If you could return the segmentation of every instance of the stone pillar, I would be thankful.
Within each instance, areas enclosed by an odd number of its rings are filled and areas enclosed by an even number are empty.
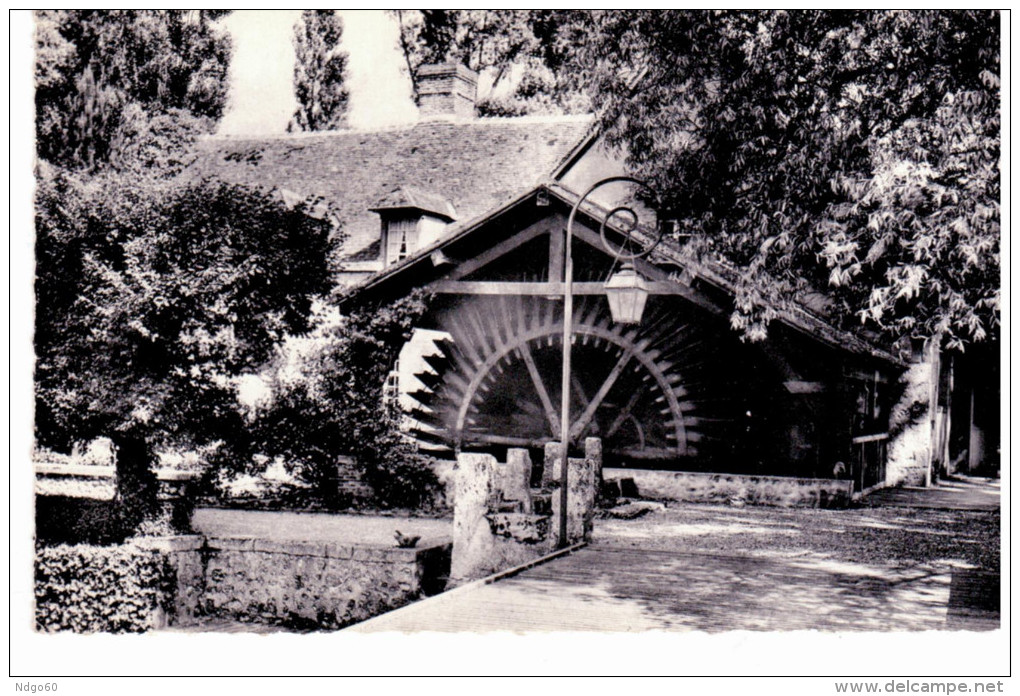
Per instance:
[[[544,458],[541,484],[544,489],[558,484],[559,478],[554,472],[558,472],[558,468],[561,457],[561,451],[559,442],[550,442],[545,444],[544,453]]]
[[[140,524],[138,532],[141,536],[150,536],[185,535],[191,533],[191,517],[194,507],[194,483],[201,474],[197,472],[162,469],[156,471],[156,506],[152,511]]]
[[[602,473],[603,459],[601,438],[595,437],[590,437],[585,439],[584,447],[585,459],[590,461],[595,474],[596,484],[597,488],[600,487],[603,479]]]
[[[585,442],[585,458],[568,458],[567,501],[567,544],[573,544],[590,540],[592,533],[598,482],[602,469],[601,442],[600,438],[587,438]],[[558,542],[558,536],[560,513],[560,495],[557,489],[552,496],[552,507],[553,533]],[[560,460],[558,456],[551,464],[551,479],[555,488],[559,489],[560,473]],[[550,446],[546,445],[546,460],[549,464]],[[558,444],[553,453],[559,452],[558,442],[549,444]]]
[[[450,579],[451,586],[487,574],[493,552],[493,537],[486,516],[490,502],[495,492],[496,460],[492,455],[484,454],[467,453],[458,455],[454,475],[456,494],[454,509],[454,524]]]
[[[507,463],[498,467],[500,473],[499,480],[499,488],[502,492],[503,500],[514,501],[521,503],[519,511],[530,515],[533,511],[530,490],[530,484],[532,472],[532,463],[527,449],[510,448],[507,453]]]

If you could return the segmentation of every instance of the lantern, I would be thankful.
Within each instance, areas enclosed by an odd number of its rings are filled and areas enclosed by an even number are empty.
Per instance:
[[[643,312],[649,293],[647,282],[642,276],[638,274],[632,264],[625,264],[620,271],[614,274],[605,285],[605,291],[609,302],[611,315],[614,322],[624,324],[636,324],[640,323]]]

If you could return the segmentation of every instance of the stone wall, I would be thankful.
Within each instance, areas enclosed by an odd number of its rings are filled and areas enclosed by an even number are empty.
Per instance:
[[[198,477],[198,472],[165,469],[155,469],[157,507],[150,518],[140,522],[132,516],[134,511],[126,501],[125,491],[118,488],[125,482],[118,480],[116,467],[65,464],[37,463],[35,467],[36,521],[36,541],[46,544],[67,543],[113,544],[121,542],[136,533],[154,536],[191,533],[189,522],[194,496],[189,489]]]
[[[161,575],[141,589],[148,593],[145,605],[129,593],[124,599],[111,592],[89,593],[89,582],[63,583],[64,595],[52,591],[44,573],[37,570],[37,621],[44,630],[109,631],[136,631],[193,625],[209,617],[311,630],[338,628],[401,606],[422,596],[443,591],[449,571],[450,543],[440,543],[421,548],[384,548],[350,544],[260,540],[248,538],[205,538],[199,535],[167,537],[137,537],[127,544],[110,547],[66,546],[43,549],[36,566],[47,568],[44,554],[70,556],[77,553],[86,559],[105,554],[124,556],[142,553],[159,565]],[[96,566],[90,578],[112,564],[80,562],[62,575]],[[123,615],[131,619],[118,622],[106,618]],[[130,574],[130,582],[139,582],[135,572]]]
[[[734,503],[797,507],[837,508],[849,505],[852,499],[853,483],[848,480],[802,478],[626,469],[606,468],[603,473],[606,482],[630,480],[628,484],[617,484],[624,488],[635,486],[637,494],[642,498],[686,502]]]
[[[444,562],[449,562],[449,543],[420,548],[385,548],[336,543],[211,538],[206,541],[204,583],[200,609],[204,615],[250,622],[284,625],[294,628],[323,629],[338,628],[400,606],[441,588]]]

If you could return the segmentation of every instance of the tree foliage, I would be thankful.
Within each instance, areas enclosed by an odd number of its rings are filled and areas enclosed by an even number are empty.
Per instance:
[[[307,330],[312,296],[329,291],[331,280],[326,266],[328,226],[257,191],[215,182],[156,186],[117,174],[84,177],[43,168],[37,195],[36,366],[36,430],[40,444],[65,450],[71,443],[107,434],[120,446],[130,438],[142,457],[159,439],[200,444],[223,440],[225,452],[242,452],[249,446],[237,401],[239,378],[258,369],[285,335]]]
[[[294,84],[298,106],[289,126],[289,130],[314,131],[337,129],[343,124],[346,114],[349,95],[345,83],[345,73],[347,65],[347,54],[340,47],[343,34],[343,19],[333,10],[305,10],[295,25],[293,40],[296,56],[294,71]]]
[[[557,10],[400,10],[396,12],[400,26],[400,43],[414,86],[420,65],[444,62],[458,62],[480,73],[486,73],[493,83],[490,92],[481,96],[478,105],[481,115],[518,115],[526,113],[580,112],[588,109],[588,102],[569,77],[559,72],[571,48],[569,30],[573,25],[571,20],[579,11]]]
[[[329,497],[336,489],[337,454],[352,454],[381,505],[415,508],[427,503],[436,483],[434,474],[417,452],[415,445],[400,433],[400,411],[383,405],[383,386],[404,343],[410,338],[415,324],[426,310],[427,298],[419,291],[390,304],[363,308],[342,316],[324,307],[313,333],[292,339],[279,353],[273,367],[264,373],[273,395],[266,405],[253,411],[248,426],[261,451],[270,456],[278,456],[300,469],[301,476],[319,487],[329,503]]]
[[[94,10],[49,10],[36,12],[36,139],[39,158],[67,167],[92,170],[111,164],[120,169],[144,169],[178,156],[177,150],[197,133],[208,130],[225,108],[230,39],[213,25],[220,11]]]
[[[943,335],[956,348],[998,332],[1000,155],[999,14],[985,11],[821,11],[761,12],[727,11],[582,12],[573,16],[574,29],[588,37],[571,56],[569,66],[593,95],[609,143],[623,147],[636,171],[663,192],[692,253],[723,258],[741,271],[734,326],[752,338],[761,338],[775,309],[796,293],[826,286],[837,315],[847,326],[863,324],[890,337]]]

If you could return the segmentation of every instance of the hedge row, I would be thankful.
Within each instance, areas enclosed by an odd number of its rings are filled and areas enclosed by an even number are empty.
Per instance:
[[[36,626],[38,630],[49,632],[67,630],[78,632],[142,632],[162,626],[166,613],[172,609],[174,575],[166,557],[158,551],[142,549],[130,545],[106,547],[84,545],[37,547],[35,565]]]

